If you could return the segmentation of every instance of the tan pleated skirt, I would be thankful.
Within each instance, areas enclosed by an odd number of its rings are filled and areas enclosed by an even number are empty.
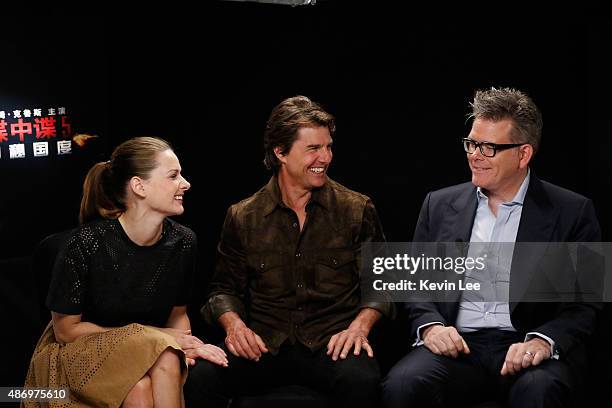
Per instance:
[[[33,354],[26,379],[25,387],[69,388],[70,401],[49,403],[26,401],[20,405],[25,408],[42,407],[64,408],[83,407],[119,407],[131,389],[147,372],[153,365],[161,354],[169,347],[178,351],[183,362],[182,373],[182,384],[186,381],[187,369],[183,353],[173,337],[153,328],[134,323],[105,332],[82,336],[72,343],[62,344],[56,341],[51,322],[45,330],[38,343]]]

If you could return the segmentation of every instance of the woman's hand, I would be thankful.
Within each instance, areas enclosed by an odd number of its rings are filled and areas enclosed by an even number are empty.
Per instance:
[[[183,351],[191,349],[196,348],[205,344],[202,340],[191,334],[191,330],[178,329],[174,328],[162,328],[160,330],[172,336],[177,342]]]
[[[187,360],[188,365],[195,365],[195,361],[197,358],[201,358],[224,367],[228,367],[228,362],[226,353],[220,348],[211,344],[203,344],[196,348],[191,348],[187,350],[184,350]]]
[[[197,358],[201,358],[226,367],[228,363],[227,356],[223,350],[216,346],[210,344],[206,344],[201,340],[191,334],[189,319],[186,312],[186,306],[174,306],[167,322],[167,327],[163,331],[173,336],[185,354],[187,365],[195,365]]]

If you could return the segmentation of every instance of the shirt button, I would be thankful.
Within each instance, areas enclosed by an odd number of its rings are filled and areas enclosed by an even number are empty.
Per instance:
[[[293,228],[297,228],[298,225],[297,222],[295,222],[292,224]]]

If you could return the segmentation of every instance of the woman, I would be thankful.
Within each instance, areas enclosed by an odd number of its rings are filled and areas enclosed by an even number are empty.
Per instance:
[[[89,406],[128,407],[136,406],[177,407],[182,406],[182,386],[187,374],[186,364],[194,364],[197,357],[222,365],[227,365],[226,355],[220,348],[207,344],[190,334],[190,322],[185,310],[195,266],[196,238],[192,231],[166,217],[183,213],[183,195],[191,186],[182,175],[179,161],[167,142],[156,138],[140,137],[126,141],[114,150],[110,161],[95,164],[85,178],[80,215],[81,225],[58,256],[48,294],[47,305],[52,312],[52,321],[39,341],[31,361],[25,387],[69,387],[71,407]],[[39,406],[31,401],[22,406]]]

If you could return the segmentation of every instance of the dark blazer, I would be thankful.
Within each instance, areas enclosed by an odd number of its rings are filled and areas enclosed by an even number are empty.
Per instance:
[[[516,242],[595,242],[601,240],[600,226],[596,217],[592,201],[578,194],[540,180],[531,172],[530,181],[523,206]],[[582,346],[583,341],[591,335],[595,328],[598,305],[583,303],[510,303],[512,325],[521,333],[539,332],[553,339],[561,356],[574,350],[576,346]],[[423,204],[413,238],[413,242],[469,242],[477,207],[476,187],[469,182],[428,193]],[[437,321],[454,326],[458,312],[459,302],[446,303],[407,303],[406,308],[412,335],[416,336],[416,329],[423,324]],[[513,291],[513,282],[518,276],[515,271],[516,252],[513,259],[509,290]]]

